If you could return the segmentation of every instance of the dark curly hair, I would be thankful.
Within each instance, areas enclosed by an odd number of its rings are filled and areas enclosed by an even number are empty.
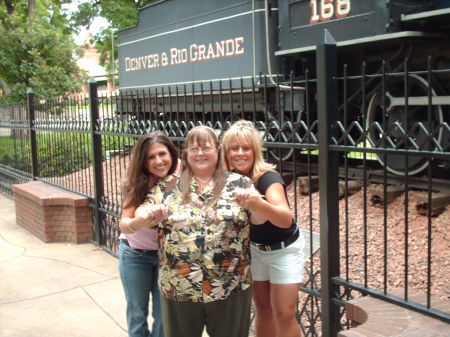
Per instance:
[[[123,207],[126,208],[130,206],[139,206],[144,200],[151,186],[149,186],[149,182],[152,177],[152,175],[147,169],[146,157],[150,146],[154,144],[159,143],[166,146],[170,154],[172,160],[172,164],[168,173],[171,174],[175,172],[178,162],[178,152],[173,142],[161,131],[157,131],[141,136],[137,141],[133,148],[130,161],[127,170],[125,178],[122,184]]]

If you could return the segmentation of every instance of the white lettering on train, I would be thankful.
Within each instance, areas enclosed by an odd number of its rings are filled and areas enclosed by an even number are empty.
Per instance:
[[[346,17],[350,13],[351,7],[351,0],[310,0],[309,7],[311,8],[310,23],[311,24],[328,21],[334,17],[338,18],[342,18]]]
[[[245,50],[244,45],[244,37],[235,37],[235,38],[218,41],[210,42],[206,44],[199,44],[195,43],[186,48],[178,48],[174,47],[169,49],[169,52],[156,53],[135,57],[124,57],[125,68],[125,72],[145,70],[146,69],[155,69],[161,67],[176,65],[182,65],[191,62],[199,62],[218,59],[220,58],[244,55]]]
[[[201,45],[193,44],[189,47],[189,57],[191,62],[195,62],[216,59],[224,57],[236,56],[244,54],[244,49],[242,45],[244,44],[244,37],[238,37],[236,38],[219,41],[205,45]]]

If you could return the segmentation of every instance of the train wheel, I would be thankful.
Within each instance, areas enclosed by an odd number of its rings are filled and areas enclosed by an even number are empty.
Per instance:
[[[428,120],[428,82],[420,76],[414,75],[409,75],[406,94],[408,98],[408,112],[405,108],[405,83],[403,77],[389,80],[386,87],[385,101],[386,112],[383,114],[383,97],[380,91],[375,92],[370,98],[367,111],[367,120],[368,136],[372,147],[403,149],[414,149],[412,141],[422,150],[433,150],[434,148],[428,136],[438,124],[443,123],[443,114],[441,106],[433,105],[431,112],[431,121]],[[378,159],[381,164],[386,166],[387,170],[398,175],[405,175],[407,171],[409,175],[418,174],[428,166],[428,159],[410,155],[406,161],[404,154],[378,154]],[[405,141],[405,132],[412,142]],[[432,88],[431,95],[436,97],[436,93]],[[438,141],[441,142],[441,132],[438,136]]]
[[[293,123],[285,119],[281,126],[278,121],[268,122],[267,126],[266,135],[266,142],[273,142],[288,143],[292,141],[292,133],[295,132],[293,128]],[[294,148],[270,148],[269,150],[270,156],[274,159],[278,161],[285,161],[289,160],[292,156],[294,152]]]

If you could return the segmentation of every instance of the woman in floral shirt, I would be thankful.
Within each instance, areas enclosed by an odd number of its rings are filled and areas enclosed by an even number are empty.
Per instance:
[[[247,337],[249,332],[251,297],[250,253],[249,243],[250,213],[235,202],[237,190],[254,188],[249,178],[224,170],[220,154],[220,146],[214,130],[205,126],[199,126],[192,129],[188,134],[182,159],[182,166],[179,180],[174,176],[169,176],[158,183],[149,193],[147,202],[166,205],[167,219],[159,224],[160,252],[159,280],[164,330],[166,337],[200,337],[205,326],[210,337]]]

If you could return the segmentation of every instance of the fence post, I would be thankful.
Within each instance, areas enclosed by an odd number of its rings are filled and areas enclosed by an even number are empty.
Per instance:
[[[29,132],[31,152],[32,180],[36,180],[39,175],[38,159],[37,152],[36,132],[33,127],[33,123],[35,118],[34,94],[32,89],[28,87],[27,92],[27,108],[28,112]]]
[[[339,307],[333,302],[333,298],[337,298],[339,289],[332,281],[333,277],[339,276],[339,235],[338,158],[337,152],[332,150],[329,145],[336,130],[337,111],[338,107],[336,75],[337,59],[336,42],[329,32],[325,28],[323,42],[317,46],[316,60],[317,74],[317,88],[319,136],[318,140],[319,150],[319,177],[320,211],[321,287],[322,315],[322,337],[336,337],[340,327],[339,316]]]
[[[97,89],[97,82],[92,77],[89,81],[89,96],[90,118],[90,123],[92,142],[93,163],[94,177],[94,194],[95,192],[94,201],[95,211],[94,218],[95,240],[100,247],[103,239],[100,230],[103,218],[101,211],[101,200],[104,195],[103,179],[102,160],[102,143],[101,134],[96,133],[97,125],[99,117],[99,109]]]

